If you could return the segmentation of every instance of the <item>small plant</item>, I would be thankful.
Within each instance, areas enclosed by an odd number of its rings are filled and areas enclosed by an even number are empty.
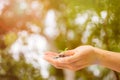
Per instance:
[[[62,51],[60,51],[60,54],[58,56],[54,57],[56,59],[64,57],[66,57],[64,54],[64,52],[68,50],[68,48],[66,48]]]

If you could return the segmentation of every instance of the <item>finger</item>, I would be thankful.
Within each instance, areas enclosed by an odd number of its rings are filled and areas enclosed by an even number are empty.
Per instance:
[[[58,59],[59,63],[65,64],[69,64],[75,62],[79,60],[78,55],[74,55],[70,56],[61,58]]]
[[[76,71],[84,68],[89,66],[89,63],[88,62],[84,62],[78,61],[80,62],[75,62],[68,65],[70,65],[72,70]]]
[[[46,57],[51,57],[52,58],[58,55],[58,53],[52,52],[46,52],[44,56],[44,59],[48,58]]]
[[[73,65],[58,65],[60,66],[56,65],[52,65],[56,68],[61,69],[68,69],[74,71],[76,71],[84,68],[88,65],[76,66],[72,64]]]
[[[77,60],[75,59],[77,59],[75,55],[74,56],[75,52],[72,50],[68,50],[68,51],[63,52],[65,53],[61,53],[59,54],[60,58],[59,59],[60,63],[65,63],[66,64],[67,63],[68,64],[73,62]]]
[[[69,56],[74,54],[74,51],[72,50],[67,50],[69,51],[62,52],[58,55],[62,55]]]
[[[45,55],[50,55],[57,56],[58,54],[59,53],[51,52],[45,52]]]
[[[71,70],[76,71],[80,70],[86,67],[87,66],[80,66],[82,67],[75,68],[71,68]]]
[[[58,65],[60,66],[56,65],[52,65],[56,68],[61,69],[70,69],[69,66],[70,65]]]
[[[46,60],[49,62],[55,67],[59,69],[65,69],[70,68],[67,66],[70,66],[65,64],[59,63],[59,59],[55,59],[50,56],[46,56],[48,57],[45,57],[45,61]]]
[[[51,63],[52,61],[53,63],[52,57],[53,59],[54,55],[46,55],[45,54],[44,59]]]
[[[89,65],[85,65],[83,66],[77,67],[75,70],[75,71],[83,69],[87,67]]]
[[[70,65],[76,68],[78,68],[84,66],[88,66],[89,65],[88,62],[81,63],[75,62],[73,63],[70,64]]]
[[[59,65],[59,63],[57,59],[56,58],[55,60],[53,55],[51,56],[46,56],[43,58],[52,64],[55,65]]]

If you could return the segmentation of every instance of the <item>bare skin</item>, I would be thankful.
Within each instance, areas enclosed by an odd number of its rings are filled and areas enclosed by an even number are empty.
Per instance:
[[[51,63],[51,64],[57,68],[62,69],[69,69],[75,71],[79,70],[94,64],[98,64],[102,66],[104,66],[110,69],[114,70],[118,72],[120,72],[120,54],[116,52],[113,52],[104,50],[97,48],[87,45],[83,46],[81,46],[71,50],[68,50],[63,53],[57,54],[59,53],[50,52],[46,52],[46,53],[44,57],[44,59]]]

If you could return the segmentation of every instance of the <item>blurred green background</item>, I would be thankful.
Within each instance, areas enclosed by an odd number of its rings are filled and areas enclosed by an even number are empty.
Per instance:
[[[120,0],[0,0],[0,80],[119,80],[118,77],[119,77],[118,73],[113,71],[97,65],[93,65],[79,71],[75,72],[67,70],[63,70],[57,69],[52,66],[43,59],[44,53],[46,51],[53,51],[58,52],[64,50],[65,48],[72,49],[73,49],[81,45],[85,45],[85,44],[94,46],[99,48],[104,49],[111,51],[119,52],[120,50]]]

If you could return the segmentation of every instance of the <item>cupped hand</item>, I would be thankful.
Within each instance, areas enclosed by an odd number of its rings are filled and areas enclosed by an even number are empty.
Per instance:
[[[84,68],[95,63],[97,59],[96,58],[96,54],[94,52],[94,48],[91,46],[87,45],[85,46],[81,46],[71,50],[68,50],[59,54],[58,53],[50,52],[46,52],[44,58],[46,60],[51,63],[51,64],[57,68],[62,69],[68,69],[76,71]]]

